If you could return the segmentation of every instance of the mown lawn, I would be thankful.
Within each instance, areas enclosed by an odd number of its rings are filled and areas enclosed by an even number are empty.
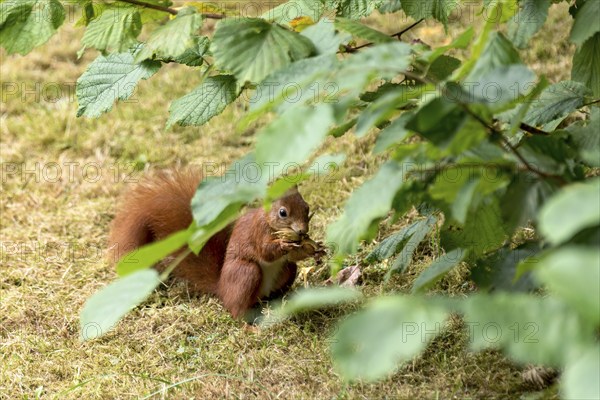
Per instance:
[[[113,331],[98,340],[80,343],[78,314],[84,302],[92,293],[114,279],[116,274],[104,257],[108,227],[120,193],[149,170],[215,163],[225,165],[253,147],[255,126],[244,132],[235,132],[236,121],[244,114],[245,104],[240,102],[204,127],[164,129],[170,101],[186,93],[199,82],[199,73],[191,68],[166,65],[149,81],[142,82],[132,100],[120,104],[98,120],[76,119],[75,82],[96,54],[91,50],[77,60],[81,31],[70,25],[47,44],[25,57],[1,55],[2,97],[0,112],[2,174],[1,178],[0,373],[0,398],[243,398],[280,399],[347,398],[431,399],[499,398],[555,398],[555,387],[541,393],[524,384],[519,373],[523,367],[512,363],[497,352],[469,353],[459,318],[454,318],[426,352],[382,382],[345,384],[335,372],[328,352],[329,340],[337,319],[353,311],[357,306],[304,314],[266,331],[252,332],[231,318],[214,298],[190,297],[184,285],[176,283],[153,294],[148,301],[128,315]],[[322,150],[345,149],[350,156],[332,179],[310,180],[299,188],[316,213],[311,229],[313,238],[323,239],[326,225],[336,219],[352,189],[369,177],[380,160],[370,154],[376,132],[358,140],[349,133],[339,139],[329,139]],[[568,20],[567,5],[553,6],[549,22],[522,57],[538,72],[546,73],[552,82],[568,78],[572,48],[566,43]],[[418,250],[407,272],[384,283],[386,264],[364,265],[361,289],[368,297],[391,292],[408,292],[415,275],[440,252],[435,236]],[[452,22],[447,34],[438,23],[423,24],[406,36],[433,44],[447,42],[471,22],[466,15]],[[441,281],[432,291],[463,297],[474,289],[468,282],[468,268],[460,268]],[[327,277],[327,270],[306,261],[295,287],[321,285]],[[395,32],[412,21],[380,16],[369,20],[387,32]],[[414,211],[392,225],[384,220],[379,238],[419,217]],[[366,244],[346,264],[356,265],[374,246]]]

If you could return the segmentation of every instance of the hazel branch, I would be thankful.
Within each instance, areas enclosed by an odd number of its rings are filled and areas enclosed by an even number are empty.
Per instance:
[[[136,0],[117,0],[117,1],[143,7],[160,11],[174,15],[178,15],[178,10],[168,7]],[[202,13],[202,18],[215,19],[222,19],[226,17],[224,14],[206,13]]]
[[[400,31],[390,35],[390,37],[397,37],[399,41],[400,40],[402,35],[418,25],[425,20],[421,19],[410,25],[404,29]],[[362,48],[370,46],[374,44],[373,42],[370,42],[354,47],[346,45],[343,45],[344,48],[346,53],[353,53],[357,51]]]

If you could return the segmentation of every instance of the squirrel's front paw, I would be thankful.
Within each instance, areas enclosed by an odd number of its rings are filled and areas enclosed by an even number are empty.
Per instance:
[[[276,241],[278,242],[279,246],[284,253],[288,253],[298,249],[301,245],[298,243],[281,240]]]

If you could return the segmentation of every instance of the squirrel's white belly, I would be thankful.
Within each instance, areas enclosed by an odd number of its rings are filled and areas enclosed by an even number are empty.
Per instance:
[[[262,272],[262,280],[259,292],[261,298],[268,296],[272,292],[276,282],[281,273],[283,268],[288,262],[286,255],[272,262],[259,262]]]

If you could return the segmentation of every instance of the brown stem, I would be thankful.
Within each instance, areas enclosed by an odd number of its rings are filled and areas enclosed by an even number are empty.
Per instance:
[[[476,113],[471,110],[466,103],[456,102],[463,110],[477,121],[493,135],[500,137],[505,147],[511,151],[523,165],[525,169],[543,178],[550,178],[555,180],[562,184],[566,184],[566,181],[561,176],[549,174],[534,167],[522,156],[516,147],[512,145],[508,139],[498,130],[489,124]],[[408,71],[403,74],[408,78],[428,84],[435,84],[437,83],[427,78]],[[445,92],[445,87],[443,90],[443,95]]]
[[[519,160],[527,170],[543,178],[547,178],[554,179],[562,185],[567,183],[565,179],[557,175],[549,174],[534,167],[522,156],[515,146],[513,146],[507,138],[502,135],[501,134],[501,138],[505,146],[509,148],[511,151]]]
[[[349,53],[353,53],[357,51],[362,48],[373,45],[373,43],[371,42],[369,42],[362,45],[354,47],[348,46],[349,45],[344,45],[345,50]]]
[[[405,33],[419,24],[424,21],[424,19],[420,19],[403,30],[390,35],[390,37],[397,37],[400,41],[401,35]],[[343,45],[344,48],[347,53],[353,53],[362,48],[370,46],[374,44],[373,42],[369,42],[359,46],[353,47],[347,45]]]
[[[118,0],[118,1],[135,5],[152,9],[169,13],[173,15],[177,15],[178,11],[172,8],[167,7],[159,5],[148,3],[142,2],[144,1],[132,0]]]
[[[226,18],[226,15],[224,14],[205,13],[204,13],[201,14],[203,18],[212,19],[222,19]]]
[[[418,25],[426,19],[423,18],[410,25],[406,28],[398,32],[391,35],[389,36],[393,37],[397,37],[400,41],[402,35],[413,28]]]
[[[547,132],[522,122],[521,124],[520,122],[520,129],[524,131],[534,135],[540,135],[547,136],[551,135]]]
[[[152,9],[168,13],[172,15],[178,15],[178,10],[172,8],[154,4],[148,3],[142,1],[136,0],[116,0],[118,1],[138,6]],[[202,18],[215,19],[222,19],[226,17],[224,14],[202,13]]]
[[[514,145],[512,145],[508,139],[498,130],[489,124],[476,113],[471,110],[466,104],[458,103],[467,113],[475,119],[491,133],[495,136],[498,136],[506,147],[514,154],[527,170],[543,178],[550,178],[555,180],[562,184],[566,184],[566,181],[560,176],[547,173],[536,168],[527,161]]]
[[[600,99],[595,99],[597,100],[594,100],[588,103],[583,104],[581,107],[584,107],[595,104],[600,103]]]

